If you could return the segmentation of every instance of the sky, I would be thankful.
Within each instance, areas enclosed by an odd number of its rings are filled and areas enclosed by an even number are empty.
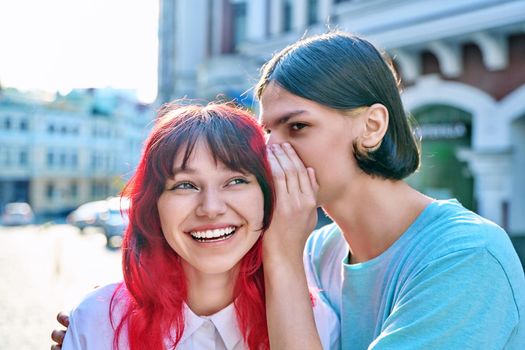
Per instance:
[[[128,89],[135,90],[138,98],[144,102],[153,102],[156,96],[157,78],[157,41],[158,0],[1,0],[0,5],[0,84],[4,87],[13,87],[23,90],[34,90],[65,93],[74,88],[84,88],[88,87]]]

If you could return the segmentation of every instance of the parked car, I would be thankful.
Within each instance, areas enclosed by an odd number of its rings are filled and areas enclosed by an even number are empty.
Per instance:
[[[13,202],[5,205],[4,210],[2,216],[2,223],[5,225],[26,225],[34,223],[34,215],[31,207],[28,203],[22,202]]]
[[[108,201],[104,200],[89,202],[81,205],[76,209],[68,215],[66,219],[68,223],[78,228],[82,231],[87,227],[101,227],[101,215],[108,211]]]
[[[106,246],[109,248],[116,248],[121,246],[123,235],[128,225],[129,221],[128,213],[129,209],[129,199],[125,197],[114,197],[107,200],[108,206],[108,210],[101,215],[101,226],[106,237]]]

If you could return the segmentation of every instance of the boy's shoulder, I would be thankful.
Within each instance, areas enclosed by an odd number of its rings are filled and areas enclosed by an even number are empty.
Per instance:
[[[430,255],[437,255],[475,249],[485,249],[497,259],[503,261],[507,260],[508,256],[515,252],[509,237],[505,230],[493,222],[464,207],[456,200],[439,200],[431,204],[426,218],[419,229],[417,242],[420,240],[435,253]]]

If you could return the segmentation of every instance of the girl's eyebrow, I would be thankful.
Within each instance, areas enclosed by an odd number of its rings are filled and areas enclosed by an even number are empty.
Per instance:
[[[183,167],[185,168],[179,167],[175,167],[177,168],[173,168],[174,175],[181,174],[194,174],[198,172],[196,169],[189,167]],[[219,166],[219,170],[228,171],[229,171],[245,175],[250,175],[244,171],[240,170],[235,170],[231,169],[224,165],[220,164]]]
[[[181,168],[183,167],[177,167],[173,169],[173,171],[174,175],[179,174],[186,174],[184,173],[191,174],[195,174],[197,171],[195,169],[187,167]]]

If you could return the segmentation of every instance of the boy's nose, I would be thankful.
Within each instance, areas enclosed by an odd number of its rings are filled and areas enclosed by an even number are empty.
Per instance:
[[[267,145],[269,146],[273,144],[281,144],[286,141],[276,133],[275,132],[270,134],[267,137]]]

